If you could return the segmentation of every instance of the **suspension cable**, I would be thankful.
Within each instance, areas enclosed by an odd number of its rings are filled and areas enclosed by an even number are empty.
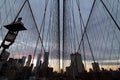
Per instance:
[[[85,34],[87,38],[88,44],[91,52],[92,58],[95,64],[95,59],[93,53],[90,42],[86,31]],[[80,10],[80,6],[78,5],[79,12],[82,23],[80,24],[83,24],[84,29],[88,26],[85,27],[84,23]],[[84,33],[83,32],[83,34],[84,34]]]
[[[100,0],[106,10],[114,22],[120,32],[120,28],[118,24],[115,20],[111,13],[110,12],[107,7],[102,0]]]
[[[43,26],[42,30],[43,28],[42,35],[42,42],[44,39],[44,33],[46,25],[45,18],[46,20],[46,16],[47,6],[49,1],[50,0],[46,1],[48,0],[45,0],[45,10],[43,23],[41,26],[42,28]]]
[[[33,14],[33,12],[31,8],[31,6],[29,2],[29,0],[25,0],[27,1],[32,15],[34,23],[35,23],[35,26],[37,30],[38,34],[39,37],[42,45],[43,50],[45,53],[45,50],[42,39],[40,35],[40,33],[38,29],[37,24],[35,18]]]
[[[48,24],[49,27],[47,33],[47,37],[46,42],[47,43],[47,40],[48,40],[51,28],[51,24],[52,14],[52,9],[53,5],[51,0],[50,10],[50,14],[49,23],[48,22],[49,26]],[[47,44],[46,45],[45,48],[47,47]]]
[[[42,29],[45,25],[45,20],[47,9],[48,4],[49,0],[48,3],[46,0],[45,5],[44,13],[42,21],[40,28],[39,32],[40,31],[41,34],[42,30]]]
[[[23,4],[18,13],[14,19],[13,24],[17,19],[18,17],[21,12],[27,1],[28,1],[30,0],[25,0]]]
[[[87,21],[86,27],[84,29],[82,37],[79,44],[77,52],[80,48],[80,44],[81,45],[83,39],[87,29],[90,18],[94,7],[95,3],[96,0],[94,0],[90,13]]]

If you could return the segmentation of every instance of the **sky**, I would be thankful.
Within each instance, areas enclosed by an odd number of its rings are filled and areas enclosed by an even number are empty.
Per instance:
[[[105,56],[107,60],[110,57],[106,55],[113,54],[112,56],[114,57],[111,58],[113,59],[117,58],[115,56],[116,56],[118,52],[117,52],[119,47],[117,42],[119,41],[116,40],[112,41],[112,37],[114,36],[114,31],[112,31],[112,26],[110,29],[103,27],[106,26],[110,26],[109,22],[112,22],[112,20],[108,13],[106,11],[103,7],[103,5],[98,1],[100,0],[96,1],[96,5],[95,3],[96,9],[95,7],[92,13],[92,19],[91,17],[88,25],[90,27],[87,29],[88,33],[88,36],[92,45],[91,47],[93,48],[93,52],[95,53],[94,55],[97,60],[98,58],[97,62],[100,58],[100,60],[104,58],[105,57],[102,57],[104,53],[106,53]],[[86,24],[88,19],[89,14],[91,9],[92,3],[93,5],[93,0],[80,0],[80,4],[81,14],[84,21],[84,24]],[[33,9],[34,15],[35,13],[36,20],[39,20],[37,16],[39,15],[38,12],[39,11],[40,11],[39,13],[44,9],[38,10],[40,9],[36,8],[36,5],[44,6],[42,2],[39,4],[37,0],[35,1],[33,1],[31,0],[31,5]],[[63,27],[62,29],[63,23],[63,2],[64,1],[60,0],[60,13],[61,33],[64,31],[62,31]],[[103,0],[109,9],[110,4],[109,3],[111,3],[112,4],[114,9],[113,10],[116,10],[115,8],[116,8],[115,4],[117,4],[117,2],[116,0],[113,5],[113,2],[111,1],[108,3],[104,0]],[[75,4],[74,2],[75,7],[74,5],[74,10],[76,19],[76,23],[80,23],[79,22],[77,18],[78,14],[78,10],[76,5]],[[92,59],[90,58],[91,54],[88,46],[86,46],[86,50],[87,54],[86,54],[88,59]],[[101,30],[100,26],[102,26],[97,24],[102,23],[104,26],[102,27],[102,32],[103,34],[101,34]],[[103,61],[103,63],[101,62],[100,61],[101,65],[108,64],[109,64],[107,61],[107,63]],[[109,30],[110,32],[111,30],[111,37],[107,37],[105,36],[109,36],[107,35],[110,34]],[[112,11],[112,10],[111,10],[110,10],[113,15],[113,16],[115,15],[115,11],[113,11],[113,14]],[[111,59],[111,64],[117,64],[113,62],[112,61]],[[108,19],[108,22],[104,23],[103,22]],[[115,26],[114,22],[110,25]],[[67,62],[66,60],[66,63],[70,63],[69,59]],[[107,44],[106,41],[109,39],[110,39]],[[96,25],[100,27],[97,28],[95,27]],[[119,18],[116,18],[116,20],[117,22]],[[116,31],[116,33],[116,34],[120,33]],[[115,43],[111,44],[111,41]],[[103,39],[103,37],[105,37],[107,38]],[[105,25],[106,23],[109,25]],[[104,31],[107,30],[108,32]],[[99,31],[100,33],[98,36]],[[115,36],[118,37],[118,35]],[[88,43],[85,44],[88,45]],[[100,45],[97,44],[101,43],[100,44]],[[114,60],[115,62],[117,61],[115,60]],[[115,51],[115,50],[116,48],[116,52]],[[111,53],[109,52],[112,51]],[[70,54],[69,52],[68,55]],[[70,2],[69,0],[68,2]],[[106,18],[105,16],[106,14]],[[79,26],[78,24],[77,26]],[[116,28],[114,29],[116,30]],[[102,35],[104,34],[104,36]],[[62,40],[62,36],[61,39]],[[62,43],[62,41],[60,42]],[[114,53],[115,52],[115,54],[112,53]],[[67,56],[66,54],[65,56]],[[94,33],[91,33],[92,32]]]
[[[116,62],[117,61],[113,59],[115,59],[119,52],[119,40],[120,40],[119,36],[119,32],[116,28],[115,24],[101,3],[97,0],[90,19],[87,30],[88,37],[90,41],[91,47],[93,50],[94,55],[96,60],[99,61],[99,60],[103,60],[103,58],[107,59],[112,58],[110,59]],[[66,17],[67,15],[66,22],[66,29],[65,38],[67,46],[65,51],[68,53],[63,54],[62,48],[63,30],[63,0],[60,0],[60,41],[60,45],[61,57],[64,55],[66,58],[64,62],[66,63],[70,63],[70,54],[76,51],[72,49],[75,48],[77,49],[78,46],[77,41],[77,37],[80,43],[81,35],[81,31],[80,27],[81,27],[78,8],[76,3],[75,1],[77,0],[66,0],[67,2],[66,6],[70,8],[66,10]],[[37,54],[42,53],[41,50],[41,43],[38,39],[39,34],[38,33],[36,28],[35,27],[35,23],[29,8],[28,4],[27,3],[19,15],[19,17],[22,16],[23,18],[24,25],[26,26],[28,30],[24,32],[20,32],[14,44],[10,48],[10,52],[13,53],[20,53],[18,54],[25,53],[32,54],[36,52]],[[57,52],[59,50],[55,47],[58,47],[57,41],[58,35],[57,31],[56,31],[58,26],[56,25],[58,24],[56,14],[52,14],[57,12],[56,10],[57,8],[54,2],[52,8],[54,9],[50,9],[51,5],[50,5],[53,0],[49,0],[47,7],[45,19],[45,23],[43,23],[43,26],[45,26],[45,30],[42,28],[45,37],[42,37],[44,41],[43,42],[46,47],[46,51],[52,50],[51,54],[50,55],[50,66],[53,66],[53,64],[59,62],[56,60],[59,56]],[[10,23],[13,21],[20,8],[24,1],[25,0],[14,0],[11,2],[8,0],[5,5],[1,5],[5,2],[5,0],[1,0],[0,9],[1,18],[0,21],[1,25],[3,25]],[[45,1],[47,0],[30,0],[30,2],[31,6],[35,20],[40,31],[40,26],[41,26],[45,10]],[[93,0],[80,0],[80,6],[81,14],[85,25],[87,22],[88,18],[93,2]],[[106,0],[103,0],[119,25],[119,6],[117,0],[113,2],[109,0],[109,3],[106,2]],[[84,39],[85,49],[86,55],[88,60],[91,60],[91,52],[88,45],[87,37],[85,35]],[[0,36],[1,42],[4,37],[7,31],[7,30],[2,27],[4,26],[2,26],[0,31],[1,35]],[[74,10],[73,10],[75,18],[76,30],[75,29],[73,24],[75,24],[71,21],[73,18],[72,13],[71,11],[74,6]],[[50,19],[50,11],[52,15],[52,16],[51,21],[53,21],[54,25],[50,24],[48,24]],[[35,49],[37,42],[37,39],[39,44],[37,46],[39,46]],[[47,32],[49,32],[49,36],[47,41]],[[84,56],[83,51],[80,51],[82,56]],[[104,62],[106,63],[100,63],[103,65],[108,63]],[[67,67],[70,64],[66,64]],[[79,48],[83,49],[82,46]],[[52,29],[50,33],[49,30]],[[42,31],[41,35],[41,37],[43,33]],[[70,31],[70,30],[74,30],[75,31]],[[61,64],[63,63],[61,60]],[[112,8],[109,7],[111,6]],[[71,27],[69,26],[72,25]],[[75,35],[77,34],[78,36]],[[54,37],[51,36],[53,35]]]

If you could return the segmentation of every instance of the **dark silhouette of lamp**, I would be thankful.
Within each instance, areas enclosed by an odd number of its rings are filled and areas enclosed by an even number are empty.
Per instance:
[[[20,19],[19,17],[17,21],[10,24],[4,26],[7,30],[8,28],[8,32],[5,37],[2,43],[1,44],[0,49],[2,46],[3,50],[1,52],[0,56],[0,60],[4,61],[2,60],[4,60],[4,56],[2,56],[6,54],[4,54],[5,52],[5,50],[9,48],[14,42],[16,38],[16,36],[17,36],[19,31],[26,30],[26,28],[25,28],[23,23],[21,22],[22,18],[20,16]]]

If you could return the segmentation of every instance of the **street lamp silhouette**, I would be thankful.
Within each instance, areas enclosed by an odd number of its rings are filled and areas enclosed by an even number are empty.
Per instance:
[[[1,44],[0,48],[3,48],[0,55],[0,61],[5,61],[8,57],[9,56],[7,52],[7,56],[5,53],[6,53],[6,49],[8,49],[14,42],[17,36],[19,31],[26,30],[26,28],[25,28],[23,23],[21,22],[22,18],[20,16],[20,19],[19,17],[17,21],[10,24],[4,26],[7,30],[8,28],[8,32],[5,37],[2,43]],[[6,56],[6,57],[5,58],[5,56]]]

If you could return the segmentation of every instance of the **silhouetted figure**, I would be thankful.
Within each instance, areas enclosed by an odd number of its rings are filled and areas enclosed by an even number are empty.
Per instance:
[[[30,55],[28,55],[28,59],[26,65],[26,66],[30,66],[31,60],[32,60],[32,56]]]
[[[101,70],[104,72],[105,70],[102,66]]]
[[[92,67],[91,69],[90,67],[89,72],[93,72]]]

